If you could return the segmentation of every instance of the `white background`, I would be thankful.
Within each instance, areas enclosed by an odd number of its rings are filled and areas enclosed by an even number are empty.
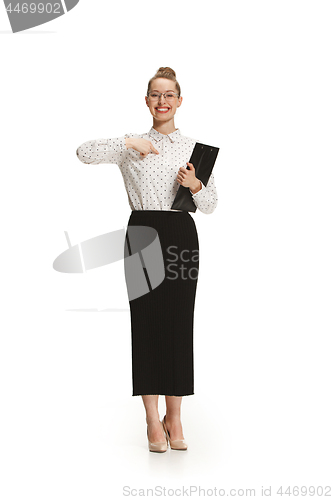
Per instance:
[[[332,478],[332,186],[332,88],[333,6],[331,1],[183,1],[175,2],[82,0],[72,11],[50,23],[12,35],[4,7],[0,8],[1,80],[1,360],[0,420],[2,469],[1,496],[5,499],[99,499],[122,498],[124,485],[133,489],[155,487],[256,488],[256,497],[261,496],[261,487],[272,487],[272,498],[278,487],[329,485]],[[76,148],[86,140],[147,132],[153,123],[144,99],[148,81],[160,66],[171,66],[177,73],[184,99],[174,121],[182,134],[221,148],[214,171],[220,201],[214,214],[194,213],[200,244],[200,268],[195,311],[195,395],[182,398],[182,421],[188,452],[148,453],[145,413],[141,397],[132,397],[130,319],[122,261],[79,275],[58,273],[53,268],[53,260],[68,247],[64,231],[68,231],[72,245],[127,225],[130,209],[121,175],[117,165],[84,165],[77,160]],[[165,414],[164,396],[160,397],[160,418]]]

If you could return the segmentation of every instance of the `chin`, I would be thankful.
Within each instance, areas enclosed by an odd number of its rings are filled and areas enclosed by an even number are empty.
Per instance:
[[[174,116],[174,114],[170,114],[168,113],[164,115],[162,114],[157,113],[153,115],[155,118],[161,121],[167,121],[173,118]]]

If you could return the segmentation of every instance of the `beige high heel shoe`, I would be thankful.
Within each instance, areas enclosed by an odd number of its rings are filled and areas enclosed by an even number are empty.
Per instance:
[[[165,421],[165,415],[162,422],[162,423],[167,439],[168,440],[170,444],[170,448],[174,450],[183,450],[183,451],[187,450],[187,444],[184,439],[180,440],[172,440],[171,441],[169,432],[167,429]]]
[[[147,426],[147,435],[149,451],[154,452],[160,452],[158,453],[166,452],[168,448],[168,442],[166,436],[164,437],[166,438],[164,442],[160,442],[154,443],[149,441],[148,434],[148,424]],[[163,430],[164,430],[163,424],[162,426]],[[161,424],[163,423],[161,422],[160,422]]]

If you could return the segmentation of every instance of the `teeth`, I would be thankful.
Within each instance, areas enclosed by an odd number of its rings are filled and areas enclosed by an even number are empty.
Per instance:
[[[160,110],[164,111],[170,109],[168,108],[155,108],[160,111]]]

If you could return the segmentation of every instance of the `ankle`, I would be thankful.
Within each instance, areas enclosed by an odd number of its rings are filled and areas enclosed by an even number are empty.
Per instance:
[[[146,416],[146,421],[147,425],[152,425],[158,423],[160,421],[159,416],[160,415],[148,415],[150,416]]]
[[[180,422],[181,418],[181,416],[179,412],[177,413],[174,412],[170,413],[167,412],[165,417],[166,421],[171,422],[169,423],[176,422]]]

